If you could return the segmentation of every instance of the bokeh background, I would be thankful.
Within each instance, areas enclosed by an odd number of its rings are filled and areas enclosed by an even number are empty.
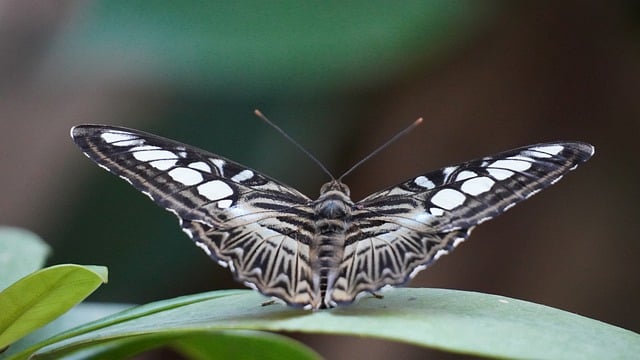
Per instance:
[[[70,262],[107,265],[111,279],[90,300],[139,303],[215,289],[237,287],[228,271],[214,264],[182,234],[172,214],[161,210],[122,181],[91,164],[69,140],[69,127],[81,123],[115,124],[157,133],[213,151],[259,170],[315,197],[328,176],[283,138],[252,115],[253,108],[260,109],[316,155],[337,175],[417,118],[424,117],[426,123],[346,178],[356,199],[425,171],[523,145],[567,138],[594,143],[597,156],[561,182],[503,216],[477,228],[470,240],[414,279],[411,286],[452,288],[499,294],[553,306],[640,332],[640,156],[637,143],[640,132],[640,7],[635,1],[431,1],[225,2],[172,2],[4,0],[0,2],[0,223],[28,228],[42,236],[55,249],[50,263]],[[391,342],[345,337],[292,334],[329,358],[455,358],[462,357]]]

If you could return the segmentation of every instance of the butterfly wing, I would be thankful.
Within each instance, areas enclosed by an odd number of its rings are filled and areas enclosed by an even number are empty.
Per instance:
[[[376,291],[387,285],[400,285],[405,283],[417,273],[454,248],[468,237],[474,226],[499,215],[518,203],[560,180],[563,175],[591,157],[595,151],[591,145],[575,142],[560,142],[531,145],[421,175],[398,185],[373,194],[358,202],[352,216],[353,226],[348,230],[343,261],[331,295],[335,304],[352,302],[358,295]]]
[[[79,125],[70,130],[73,140],[91,160],[112,173],[124,179],[159,205],[177,215],[182,228],[198,246],[219,263],[230,268],[238,280],[266,295],[276,297],[293,306],[314,306],[321,300],[312,287],[312,276],[309,264],[309,246],[313,233],[312,210],[309,206],[310,199],[294,189],[220,156],[177,142],[151,134],[125,128],[97,125]]]

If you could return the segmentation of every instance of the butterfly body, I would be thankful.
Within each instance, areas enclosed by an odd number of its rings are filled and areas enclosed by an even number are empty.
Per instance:
[[[556,182],[566,173],[593,156],[593,146],[578,142],[560,142],[531,145],[423,174],[354,202],[346,185],[337,179],[322,185],[318,200],[312,200],[294,189],[231,160],[182,143],[132,129],[100,125],[81,125],[71,129],[72,138],[85,154],[100,166],[121,177],[162,207],[176,214],[183,230],[195,243],[222,266],[229,267],[238,281],[289,305],[309,309],[327,308],[351,303],[364,294],[374,293],[382,288],[401,285],[466,239],[475,226],[502,213],[514,205]]]
[[[320,307],[332,307],[331,294],[344,252],[345,238],[351,219],[351,214],[354,204],[349,195],[349,190],[346,185],[338,181],[334,180],[323,185],[318,199],[313,203],[315,228],[314,238],[310,248],[311,258],[311,264],[314,274],[314,288],[322,300]],[[315,304],[311,304],[314,309]]]

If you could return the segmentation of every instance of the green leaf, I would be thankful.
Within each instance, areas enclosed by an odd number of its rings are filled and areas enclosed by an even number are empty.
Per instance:
[[[52,359],[58,359],[62,356],[68,355],[77,358],[96,360],[124,359],[133,357],[145,351],[160,347],[170,348],[190,359],[275,359],[320,359],[319,355],[304,345],[285,336],[264,332],[239,330],[222,332],[200,331],[190,331],[189,330],[130,336],[121,339],[90,347],[72,355],[59,353],[41,355],[37,358],[41,360]]]
[[[41,268],[50,252],[49,246],[45,243],[36,235],[24,229],[9,227],[0,227],[0,290],[4,289],[19,279]]]
[[[329,310],[311,312],[275,305],[264,307],[260,306],[264,298],[252,291],[221,291],[182,297],[137,307],[73,330],[48,341],[49,346],[36,350],[36,346],[29,351],[37,355],[55,358],[96,345],[144,334],[167,334],[194,331],[221,331],[239,329],[245,330],[288,331],[366,336],[398,341],[456,352],[495,357],[551,359],[618,358],[635,358],[640,352],[640,335],[620,328],[564,311],[515,299],[478,293],[438,289],[396,289],[387,293],[384,299],[364,298],[358,304]]]
[[[172,347],[192,359],[200,359],[205,360],[214,358],[227,359],[272,359],[276,360],[285,359],[320,359],[319,355],[304,345],[285,336],[264,332],[235,330],[211,334],[205,333],[196,333],[184,336],[177,340],[173,341]]]
[[[18,353],[34,345],[63,332],[73,328],[104,317],[117,313],[134,306],[131,304],[105,303],[88,303],[84,302],[79,304],[66,313],[39,329],[22,338],[18,341],[12,344],[5,353],[0,354],[0,360],[4,356]]]
[[[40,270],[21,279],[1,292],[0,293],[0,342],[0,350],[29,333],[43,326],[64,313],[88,296],[102,283],[107,282],[107,268],[97,266],[84,266],[68,264],[50,267]]]

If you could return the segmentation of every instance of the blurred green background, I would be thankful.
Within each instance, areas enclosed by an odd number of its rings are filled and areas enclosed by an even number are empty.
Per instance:
[[[198,146],[262,171],[314,197],[327,176],[289,143],[251,114],[257,107],[309,149],[337,175],[417,118],[425,117],[425,124],[345,178],[355,199],[429,170],[530,143],[566,139],[588,141],[596,146],[596,157],[555,186],[476,230],[469,241],[412,281],[412,286],[444,287],[500,294],[561,308],[640,332],[640,190],[640,160],[635,142],[640,134],[640,7],[633,1],[550,1],[546,2],[468,1],[231,2],[163,1],[62,1],[10,0],[0,4],[0,223],[28,228],[43,236],[55,249],[50,263],[68,262],[107,265],[111,281],[90,298],[95,301],[143,302],[214,289],[237,287],[227,270],[210,261],[179,229],[174,216],[158,208],[124,182],[93,165],[75,148],[68,135],[69,127],[81,123],[106,123],[138,128]],[[295,335],[329,358],[454,358],[458,357],[401,344],[352,338]]]

